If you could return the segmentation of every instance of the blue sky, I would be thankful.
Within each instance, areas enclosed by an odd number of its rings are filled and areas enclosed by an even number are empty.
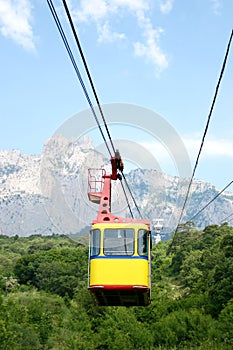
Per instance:
[[[193,165],[198,151],[228,42],[233,25],[233,4],[232,0],[100,0],[79,1],[71,0],[68,2],[73,15],[82,45],[101,103],[106,104],[115,102],[135,104],[152,110],[159,114],[176,130],[186,147]],[[0,137],[0,150],[20,149],[24,153],[36,154],[42,152],[43,144],[65,120],[88,107],[84,96],[55,25],[46,1],[38,0],[0,0],[0,74],[1,80],[0,115],[1,120]],[[207,136],[195,177],[204,180],[222,188],[232,180],[233,168],[233,123],[232,119],[233,107],[233,47],[229,57]],[[68,36],[72,41],[60,1],[53,1],[60,15]],[[173,170],[169,167],[169,158],[163,162],[162,170],[175,175]],[[152,152],[155,145],[148,140],[147,146]]]

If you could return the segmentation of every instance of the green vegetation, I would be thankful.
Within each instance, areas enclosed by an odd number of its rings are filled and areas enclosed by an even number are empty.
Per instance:
[[[138,349],[147,350],[151,349],[170,350],[180,349],[193,350],[224,350],[233,349],[233,228],[225,224],[208,226],[202,231],[197,231],[191,222],[181,226],[172,241],[161,242],[152,248],[152,304],[148,307],[129,308],[121,307],[96,307],[87,289],[87,271],[88,249],[79,242],[64,236],[32,236],[25,238],[0,236],[0,349],[9,350],[21,350],[50,349],[56,350],[95,349]]]

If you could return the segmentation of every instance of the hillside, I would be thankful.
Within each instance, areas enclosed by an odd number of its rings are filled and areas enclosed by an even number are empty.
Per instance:
[[[0,151],[0,234],[26,236],[33,234],[43,234],[47,235],[53,233],[77,235],[82,230],[89,227],[92,219],[96,217],[97,206],[88,201],[87,192],[87,180],[88,168],[97,168],[102,167],[109,168],[108,159],[94,149],[92,142],[87,136],[80,141],[72,142],[59,135],[52,137],[45,145],[43,153],[39,155],[29,155],[21,154],[18,150],[10,151]],[[135,169],[126,176],[143,216],[151,220],[159,218],[164,219],[165,232],[170,233],[176,226],[187,188],[188,180],[164,174],[155,170]],[[197,227],[201,228],[211,223],[219,224],[223,218],[232,213],[233,209],[233,195],[229,193],[221,196],[208,207],[197,219]],[[184,220],[187,220],[216,195],[218,190],[212,185],[199,180],[194,180],[189,201],[184,214]],[[120,216],[128,215],[126,205],[120,184],[113,184],[113,212]]]
[[[19,237],[0,236],[0,349],[22,350],[49,349],[83,349],[92,350],[96,349],[149,350],[231,350],[233,345],[233,331],[232,326],[233,318],[233,257],[232,253],[233,237],[233,228],[226,225],[212,225],[198,231],[185,224],[176,236],[171,247],[171,241],[162,242],[152,247],[152,303],[146,307],[96,307],[87,289],[87,276],[88,248],[63,235]]]

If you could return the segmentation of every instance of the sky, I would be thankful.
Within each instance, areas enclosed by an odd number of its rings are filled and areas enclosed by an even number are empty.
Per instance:
[[[109,104],[116,103],[137,105],[157,113],[172,128],[182,141],[189,155],[191,167],[194,165],[204,130],[233,25],[233,0],[88,0],[69,0],[68,3],[80,40],[101,104]],[[0,108],[0,150],[19,149],[22,153],[37,154],[42,152],[45,141],[49,139],[59,127],[73,116],[89,108],[87,102],[58,32],[46,1],[40,0],[0,0],[0,75],[1,79]],[[228,59],[195,177],[208,182],[222,190],[233,178],[233,48],[232,46]],[[129,130],[119,115],[119,125],[110,127],[114,139],[123,138],[131,141],[136,139],[156,157],[162,171],[177,176],[176,166],[161,141],[149,132],[150,126],[145,120],[145,130],[136,130],[132,122]],[[82,74],[85,76],[64,12],[62,1],[53,0]]]

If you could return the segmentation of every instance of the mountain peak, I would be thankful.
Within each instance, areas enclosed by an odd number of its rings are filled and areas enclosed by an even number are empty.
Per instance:
[[[100,153],[95,151],[91,138],[87,135],[77,140],[68,140],[62,135],[55,135],[44,144],[44,152],[37,156],[22,154],[19,150],[7,151],[0,151],[0,230],[1,234],[25,236],[33,234],[49,234],[54,233],[67,234],[76,233],[90,224],[97,215],[98,206],[88,201],[87,193],[88,189],[87,184],[88,168],[108,167],[105,157]],[[167,230],[171,231],[176,227],[187,189],[189,179],[184,179],[164,174],[156,170],[135,169],[130,171],[126,176],[132,192],[144,217],[149,220],[162,219]],[[193,180],[192,191],[184,215],[184,221],[196,214],[200,208],[204,207],[218,192],[215,187],[200,180]],[[219,224],[223,218],[232,213],[233,209],[233,196],[230,192],[222,195],[207,208],[198,218],[197,223],[199,227],[213,223]],[[123,216],[127,215],[127,206],[118,181],[113,187],[113,208],[118,215]]]

